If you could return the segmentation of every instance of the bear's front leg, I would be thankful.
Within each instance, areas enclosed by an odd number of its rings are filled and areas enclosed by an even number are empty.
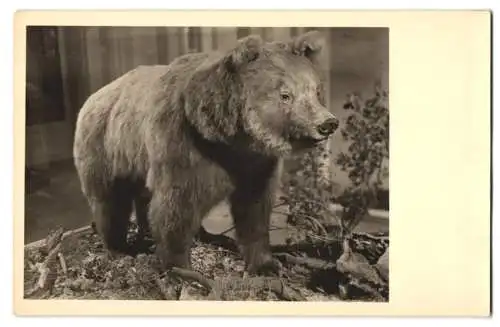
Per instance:
[[[187,198],[183,195],[184,191],[180,188],[171,187],[167,189],[155,190],[150,203],[149,210],[150,229],[153,237],[156,243],[156,252],[165,270],[174,267],[190,269],[191,265],[190,260],[190,252],[194,237],[198,229],[200,224],[190,202],[186,202]]]
[[[269,229],[272,204],[272,196],[270,191],[266,190],[259,192],[252,188],[246,189],[243,187],[231,195],[231,212],[233,217],[237,239],[249,273],[254,274],[278,274],[281,268],[279,261],[273,259],[270,249]]]

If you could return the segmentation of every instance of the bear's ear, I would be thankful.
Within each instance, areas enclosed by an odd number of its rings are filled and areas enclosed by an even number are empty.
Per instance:
[[[324,47],[325,43],[324,35],[318,31],[310,31],[293,38],[290,44],[291,49],[294,54],[306,57],[312,61],[316,61],[321,52]]]
[[[230,50],[228,54],[224,58],[224,62],[226,67],[232,71],[234,71],[248,63],[254,61],[259,57],[263,43],[263,41],[261,37],[257,35],[250,35],[246,37],[239,40],[234,48]]]

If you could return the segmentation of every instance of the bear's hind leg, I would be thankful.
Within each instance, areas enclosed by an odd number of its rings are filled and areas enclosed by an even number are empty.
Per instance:
[[[124,253],[128,253],[130,249],[127,244],[127,233],[130,220],[130,216],[132,212],[133,196],[134,192],[130,182],[125,179],[116,179],[112,184],[110,189],[105,196],[92,199],[91,203],[96,230],[101,237],[106,248],[111,252]]]
[[[181,188],[170,187],[163,191],[155,190],[149,208],[149,217],[151,233],[156,244],[156,252],[165,270],[174,267],[190,269],[191,265],[190,260],[190,253],[194,238],[201,225],[195,210],[193,210],[192,203],[187,195],[188,190]]]
[[[151,236],[149,225],[148,216],[149,204],[151,199],[150,196],[139,191],[136,195],[134,199],[135,212],[138,226],[138,232],[140,237],[142,238]]]
[[[138,234],[136,240],[136,244],[133,244],[134,250],[138,253],[145,253],[150,252],[150,248],[153,244],[151,241],[151,233],[149,225],[148,216],[149,204],[151,199],[151,195],[147,191],[142,183],[138,183],[136,187],[134,198],[134,207],[136,219],[136,222],[138,226]]]

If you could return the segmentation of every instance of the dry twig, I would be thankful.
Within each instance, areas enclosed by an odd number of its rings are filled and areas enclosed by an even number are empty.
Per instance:
[[[67,276],[68,271],[67,268],[66,262],[64,257],[61,251],[57,254],[58,255],[59,261],[61,265],[61,267],[65,276]]]
[[[56,267],[58,256],[62,247],[63,231],[62,227],[52,233],[50,233],[46,239],[44,250],[48,252],[47,256],[39,269],[40,275],[39,279],[35,285],[32,290],[28,291],[26,297],[38,297],[48,293],[50,294],[57,278],[57,267]]]
[[[336,264],[332,263],[319,259],[315,258],[301,257],[294,256],[288,253],[276,253],[275,256],[289,263],[299,265],[303,265],[310,269],[319,270],[323,270],[336,269]]]

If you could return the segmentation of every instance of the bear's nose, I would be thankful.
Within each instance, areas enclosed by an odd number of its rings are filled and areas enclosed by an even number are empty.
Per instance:
[[[336,131],[339,126],[339,122],[338,119],[334,118],[330,118],[325,121],[319,125],[317,127],[317,131],[323,136],[327,136],[332,134]]]

